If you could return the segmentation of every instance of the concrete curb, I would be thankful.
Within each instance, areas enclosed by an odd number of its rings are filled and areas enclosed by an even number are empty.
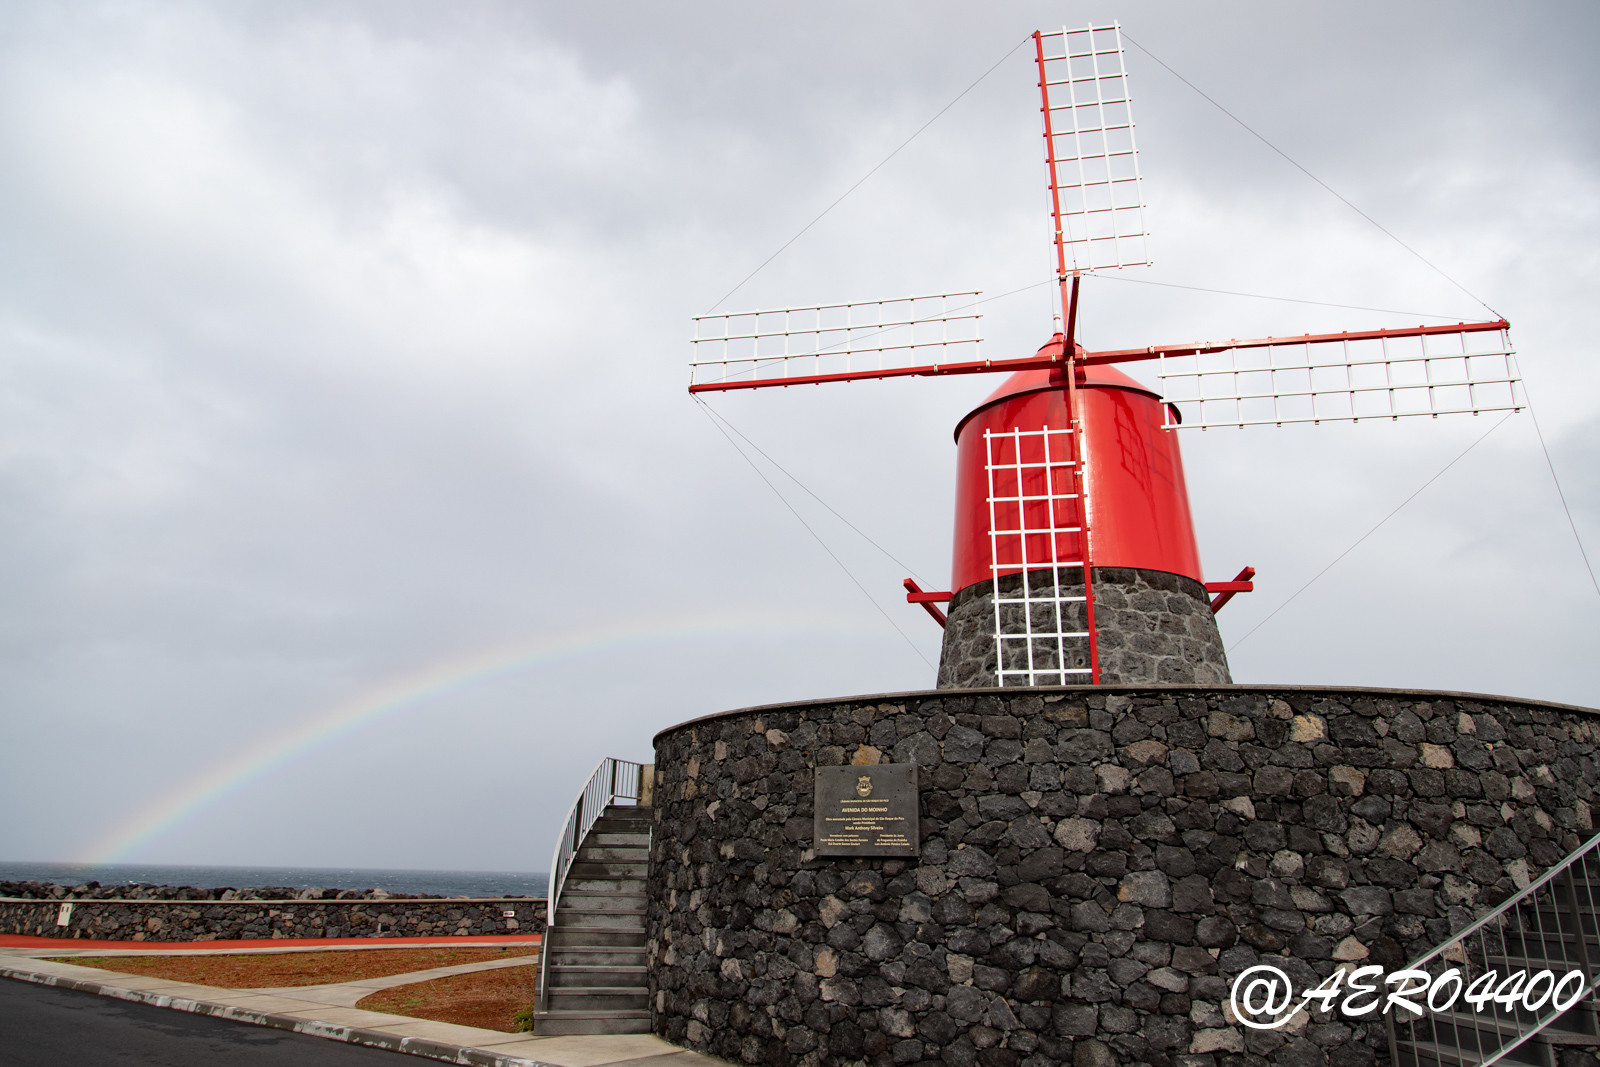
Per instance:
[[[143,992],[113,985],[0,965],[0,976],[41,985],[50,986],[288,1031],[474,1067],[556,1067],[542,1061],[503,1055],[425,1038],[409,1037],[356,1027],[332,1024],[204,1001]]]

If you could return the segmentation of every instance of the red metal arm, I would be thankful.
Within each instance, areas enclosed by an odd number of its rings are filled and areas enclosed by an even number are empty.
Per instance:
[[[1253,578],[1257,572],[1253,567],[1245,566],[1231,582],[1205,582],[1205,587],[1208,592],[1221,594],[1212,599],[1210,607],[1214,615],[1217,612],[1238,593],[1253,591]]]
[[[1184,344],[1085,353],[1079,360],[1086,364],[1100,364],[1126,362],[1157,358],[1161,356],[1184,356],[1240,349],[1313,343],[1319,343],[1496,331],[1509,329],[1508,320],[1500,319],[1495,321],[1332,333]]]
[[[908,578],[902,583],[907,592],[907,602],[921,605],[942,627],[946,625],[947,615],[932,604],[948,602],[953,594],[949,592],[928,592],[921,590],[919,585],[912,579]]]
[[[1439,334],[1487,332],[1509,329],[1508,320],[1500,319],[1495,321],[1307,335],[1154,346],[1142,348],[1079,353],[1076,362],[1089,365],[1140,361],[1166,356],[1184,356],[1238,349],[1299,344],[1425,336]],[[698,383],[688,387],[691,393],[748,389],[913,376],[928,376],[1017,371],[1057,367],[1062,361],[1059,348],[1051,344],[1041,351],[1051,354],[1004,360],[988,360],[926,365],[740,381]]]
[[[695,383],[688,388],[691,393],[763,388],[914,376],[926,376],[1017,371],[1058,366],[1062,361],[1058,355],[1044,358],[1036,356],[1007,360],[986,360],[843,372],[837,373],[735,381]]]

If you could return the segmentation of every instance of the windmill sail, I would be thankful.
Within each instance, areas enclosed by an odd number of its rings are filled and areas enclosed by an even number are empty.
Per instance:
[[[1238,427],[1520,410],[1526,404],[1506,322],[1497,322],[1293,337],[1169,348],[1154,352],[1170,427],[1189,428]],[[1182,420],[1172,417],[1173,405]]]
[[[1050,190],[1061,272],[1150,264],[1146,218],[1126,70],[1119,25],[1035,34]]]
[[[871,301],[695,317],[690,392],[900,376],[907,373],[925,373],[942,364],[979,362],[980,332],[979,291],[970,291]]]

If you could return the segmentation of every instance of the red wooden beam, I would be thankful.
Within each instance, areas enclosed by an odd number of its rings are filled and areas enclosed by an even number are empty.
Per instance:
[[[1253,591],[1254,586],[1252,580],[1257,570],[1246,565],[1232,581],[1224,582],[1209,582],[1204,585],[1208,592],[1221,594],[1211,600],[1210,607],[1214,615],[1238,593]]]
[[[949,592],[924,592],[913,579],[908,578],[902,583],[907,592],[907,602],[921,605],[943,628],[946,624],[948,618],[944,612],[933,606],[936,603],[948,602],[953,594]]]

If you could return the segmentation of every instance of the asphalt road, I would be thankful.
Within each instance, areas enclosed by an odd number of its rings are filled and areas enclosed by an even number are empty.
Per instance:
[[[61,1067],[111,1065],[157,1065],[161,1067],[296,1067],[411,1067],[428,1062],[412,1056],[258,1026],[9,979],[0,979],[0,1064],[4,1067]]]

